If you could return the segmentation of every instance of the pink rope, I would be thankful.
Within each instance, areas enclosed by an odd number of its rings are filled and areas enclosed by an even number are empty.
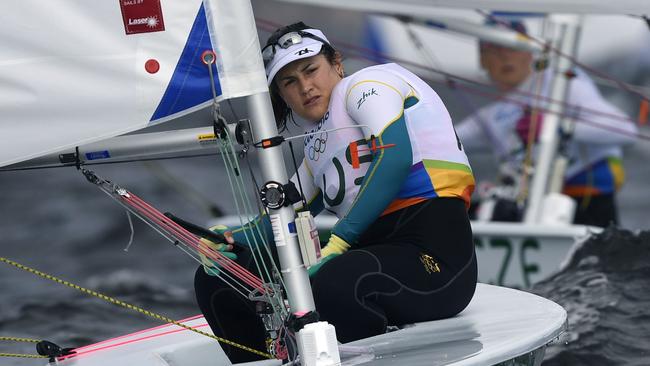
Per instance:
[[[199,237],[191,233],[182,227],[140,198],[129,192],[128,195],[119,195],[123,202],[140,214],[181,242],[189,246],[209,258],[213,260],[223,269],[235,276],[248,285],[264,293],[263,281],[242,266],[218,251],[212,249],[202,244]]]

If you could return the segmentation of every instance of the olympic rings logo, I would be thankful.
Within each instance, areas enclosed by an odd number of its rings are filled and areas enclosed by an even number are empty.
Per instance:
[[[328,132],[323,132],[316,136],[313,140],[313,144],[309,147],[308,152],[308,156],[310,160],[314,161],[318,161],[320,157],[320,154],[325,153],[326,145],[328,137]]]

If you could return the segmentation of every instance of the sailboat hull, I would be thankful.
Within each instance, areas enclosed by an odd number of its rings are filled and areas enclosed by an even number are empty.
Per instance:
[[[551,301],[529,293],[507,288],[483,284],[479,284],[474,298],[466,309],[456,317],[435,321],[413,324],[396,331],[350,343],[341,348],[361,350],[348,359],[348,363],[375,365],[392,364],[421,365],[491,365],[516,358],[528,360],[525,364],[540,364],[546,344],[559,338],[567,326],[567,313],[562,307]],[[92,366],[101,365],[175,366],[224,365],[231,364],[216,341],[174,325],[163,325],[77,349],[77,355],[59,360],[58,365]],[[188,325],[210,333],[204,318],[199,316],[182,321]],[[276,359],[248,364],[253,365],[280,365]]]
[[[480,282],[516,288],[528,288],[558,271],[571,252],[584,240],[592,234],[602,231],[600,228],[580,225],[559,225],[487,222],[472,222],[472,226],[478,261]]]

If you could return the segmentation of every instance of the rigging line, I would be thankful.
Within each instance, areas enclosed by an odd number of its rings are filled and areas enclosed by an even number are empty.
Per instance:
[[[174,233],[162,228],[166,223],[165,222],[148,217],[154,225],[161,227],[167,234],[175,239],[173,241],[175,245],[180,244],[193,249],[218,263],[225,270],[230,272],[251,287],[262,290],[261,281],[248,272],[244,268],[239,267],[219,253],[208,252],[207,250],[202,250],[203,248],[200,244],[198,237],[194,237],[190,234],[185,233],[186,237],[182,237],[184,234]],[[239,284],[240,286],[244,287],[243,285]]]
[[[260,192],[260,187],[258,183],[252,168],[249,157],[248,152],[245,152],[244,155],[251,179],[253,183],[253,197],[258,197],[255,200],[260,215],[265,214],[270,218],[268,209],[264,206],[258,192]],[[267,243],[271,243],[266,230],[261,230],[263,236],[263,240]],[[280,282],[281,287],[287,289],[286,285],[282,276],[281,275],[276,277]],[[271,253],[269,253],[270,259],[275,266],[275,263],[273,257]]]
[[[243,297],[247,299],[252,290],[246,287],[238,281],[225,271],[221,271],[210,268],[204,268],[206,274],[210,275],[214,275],[235,291]],[[200,258],[194,256],[191,252],[187,252],[193,259],[203,266],[203,264]],[[210,273],[207,272],[210,271]]]
[[[173,243],[176,243],[176,240],[166,232],[163,231],[162,228],[158,227],[127,205],[120,199],[114,195],[111,191],[100,185],[98,185],[99,189],[124,208],[129,211],[148,225],[155,231],[168,240]]]
[[[160,164],[153,162],[143,162],[143,165],[156,175],[160,179],[176,191],[212,215],[217,216],[222,216],[223,212],[219,207],[212,203],[209,202],[212,201],[191,185],[173,175]]]
[[[220,105],[217,101],[215,82],[213,76],[212,65],[215,61],[216,56],[213,51],[211,55],[206,53],[202,54],[202,59],[207,66],[209,71],[211,88],[213,96],[213,102],[214,112],[215,116],[220,116]],[[239,210],[239,205],[237,201],[229,170],[227,169],[229,180],[231,183],[231,187],[233,190],[233,194],[238,212]],[[255,250],[250,250],[257,265],[260,276],[263,277],[264,273],[259,269],[259,265],[255,255]],[[270,283],[273,283],[271,277],[268,273],[268,269],[263,265],[267,274]],[[224,129],[227,139],[230,140],[229,132],[227,128]],[[253,234],[253,237],[256,249],[260,248]],[[271,298],[270,298],[266,292],[262,291],[261,292],[267,295],[267,298],[271,304]],[[241,212],[239,212],[240,222],[243,227]],[[243,194],[241,186],[238,185],[240,192]],[[234,147],[233,146],[232,151],[233,156],[235,156]],[[225,164],[227,158],[222,155]],[[246,235],[246,230],[244,232],[248,240],[248,235]],[[240,183],[243,184],[243,179]],[[221,147],[220,144],[217,145],[221,148]],[[214,122],[216,127],[216,120],[215,122]],[[245,198],[243,202],[246,202]],[[270,263],[273,263],[272,259]],[[234,158],[236,163],[236,157],[235,158]],[[237,170],[240,172],[242,170]],[[261,255],[261,249],[260,252]]]
[[[250,293],[254,290],[253,289],[245,287],[241,282],[234,278],[226,271],[219,271],[215,272],[211,272],[218,277],[234,290],[246,298],[248,295],[243,292]],[[203,262],[200,258],[196,256],[196,252],[190,248],[183,244],[182,246],[176,246],[181,250],[187,254],[191,258],[202,266],[203,266]],[[237,288],[238,286],[242,289]]]
[[[177,156],[160,157],[146,158],[139,158],[120,160],[109,161],[99,162],[84,162],[82,166],[103,165],[118,164],[125,163],[140,162],[153,161],[166,160],[179,159],[203,157],[218,155],[220,154],[217,151],[212,153],[207,153],[187,155]],[[76,167],[76,163],[63,163],[65,164],[47,165],[35,166],[31,167],[11,168],[0,168],[0,172],[9,171],[16,171],[35,170],[57,168]]]
[[[303,207],[307,209],[309,211],[310,208],[305,197],[302,186],[300,176],[299,170],[295,156],[293,145],[291,141],[288,142],[295,171],[295,174],[297,178],[298,184],[300,191],[301,198],[303,205]]]
[[[475,117],[484,134],[488,136],[492,144],[496,149],[497,156],[500,162],[507,162],[511,159],[504,145],[498,142],[497,138],[493,131],[488,127],[488,123],[485,118],[481,114],[479,109],[473,101],[468,97],[464,91],[457,87],[454,81],[450,80],[450,87],[461,100],[461,104],[469,105],[469,109],[476,112]]]
[[[279,272],[269,248],[268,239],[258,225],[254,225],[249,217],[245,225],[243,221],[243,216],[240,211],[239,215],[241,227],[244,228],[244,233],[247,238],[249,229],[256,247],[252,249],[253,258],[260,274],[267,274],[269,284],[276,284],[276,277],[280,277],[280,284],[283,289],[287,289],[281,277],[282,276],[272,276],[272,273],[279,274]],[[283,305],[283,299],[280,291],[274,291],[270,294],[265,294],[268,302],[273,308],[276,313],[286,316],[286,309]],[[243,178],[239,176],[240,181],[238,187],[243,203],[247,207],[246,210],[251,211],[250,202],[245,194]],[[262,243],[257,243],[256,230]],[[267,260],[265,260],[262,248],[266,251]],[[235,156],[233,149],[231,156]],[[269,273],[269,266],[271,269],[271,273]],[[238,165],[239,171],[241,170]]]
[[[238,187],[243,205],[245,206],[244,209],[249,212],[254,212],[250,200],[246,194],[244,189],[245,183],[243,180],[243,175],[240,175],[234,179],[238,180]],[[226,148],[230,148],[231,163],[236,167],[237,171],[242,172],[241,167],[238,162],[232,141],[232,140],[228,131],[227,135]],[[268,243],[263,243],[265,248],[267,252],[268,257],[272,266],[277,272],[277,268],[268,247]],[[262,233],[261,228],[257,225],[255,225],[254,228],[258,233],[261,240],[267,236]],[[261,249],[257,248],[260,250],[260,257],[263,258],[262,254]],[[249,219],[248,226],[252,225]],[[253,237],[255,240],[256,238],[254,235]],[[240,218],[241,221],[241,215]]]
[[[492,84],[482,82],[434,69],[428,66],[386,55],[383,55],[386,59],[406,65],[410,65],[419,69],[439,74],[444,77],[462,81],[468,84],[477,85],[490,90],[495,89]],[[562,105],[566,108],[576,108],[580,107],[585,111],[598,115],[625,122],[637,123],[635,120],[625,116],[604,112],[590,108],[586,108],[564,101],[559,101],[547,96],[542,96],[541,99],[551,104],[558,104]],[[483,94],[486,98],[494,100],[501,100],[501,94],[497,91],[490,91]],[[510,94],[526,97],[538,97],[521,90],[513,90]],[[372,59],[364,55],[362,51],[351,51],[358,53],[354,58],[373,61]],[[426,77],[425,79],[433,83],[441,83],[440,81]],[[471,90],[472,88],[466,86],[466,89]],[[473,90],[480,90],[477,87]],[[377,52],[369,50],[368,52]]]
[[[209,248],[202,246],[198,236],[191,233],[139,198],[129,192],[129,196],[122,196],[123,199],[132,204],[137,208],[141,209],[149,219],[164,229],[168,226],[166,230],[174,236],[200,253],[214,260],[225,269],[231,272],[252,287],[262,290],[261,280],[246,270],[240,265],[226,257],[222,254]]]
[[[249,236],[247,228],[243,221],[243,214],[240,205],[239,199],[241,199],[243,205],[248,201],[242,187],[244,183],[240,173],[238,174],[239,180],[234,185],[233,180],[232,173],[237,172],[241,172],[238,165],[236,167],[237,160],[235,152],[229,132],[226,128],[225,133],[225,139],[219,139],[218,147],[222,153],[222,158],[226,167],[227,174],[235,202],[236,209],[240,220],[240,223],[247,241],[252,242],[254,247],[251,247],[251,252],[256,266],[261,277],[267,276],[269,283],[274,283],[273,278],[270,274],[264,260],[261,249],[255,234],[255,229],[259,232],[259,228],[248,219],[248,228],[250,228],[252,239]],[[281,314],[285,312],[282,306],[280,308],[281,300],[281,294],[275,294],[271,299],[270,294],[266,293],[268,302]],[[277,269],[266,243],[262,244],[269,254],[270,262],[273,268]],[[264,237],[260,234],[260,238]],[[230,146],[230,151],[227,150]]]
[[[597,75],[591,75],[592,79],[596,82],[597,85],[610,88],[618,89],[617,83],[611,80],[606,79],[601,77]],[[631,89],[635,90],[640,93],[646,93],[650,95],[650,87],[645,86],[626,83]]]
[[[265,271],[267,277],[267,282],[272,282],[272,278],[264,264],[264,260],[261,252],[260,245],[255,234],[255,228],[258,226],[253,224],[249,218],[246,219],[246,224],[244,224],[242,208],[247,200],[245,193],[242,188],[243,182],[238,181],[236,177],[234,178],[235,182],[233,183],[232,173],[241,178],[241,170],[235,166],[236,157],[234,150],[228,151],[230,138],[227,130],[225,139],[220,139],[220,143],[219,148],[225,150],[222,157],[226,166],[226,170],[235,203],[237,213],[239,218],[243,233],[250,246],[251,242],[251,252],[259,273],[263,278]],[[251,238],[249,237],[249,229]],[[266,270],[262,271],[262,267]],[[259,264],[261,260],[262,265]]]
[[[267,208],[263,205],[262,201],[259,197],[260,188],[250,163],[249,155],[246,152],[245,156],[246,162],[253,185],[253,197],[257,197],[259,198],[255,200],[259,214],[261,215],[266,214],[268,218],[270,214]],[[260,230],[263,235],[263,240],[267,243],[271,242],[266,231],[267,230]],[[282,283],[283,288],[287,288],[285,287],[283,280],[281,276],[279,278]],[[273,256],[269,254],[271,257]]]
[[[585,117],[579,118],[574,117],[569,115],[569,116],[574,118],[575,121],[586,125],[590,125],[601,129],[627,136],[638,138],[644,140],[650,140],[650,135],[644,134],[640,132],[635,133],[631,133],[623,129],[595,122],[585,119]],[[555,114],[561,117],[565,117],[565,114],[559,112],[548,108],[537,108],[542,112],[550,114]],[[480,91],[476,89],[467,88],[460,85],[456,87],[465,89],[469,93],[477,95],[486,96],[485,93]],[[501,100],[509,101],[509,102],[520,105],[525,105],[525,103],[514,98],[503,96]],[[586,108],[580,108],[584,111],[589,110]],[[491,98],[489,96],[486,97]]]
[[[171,234],[174,236],[179,238],[181,242],[216,262],[220,267],[236,276],[242,281],[253,288],[263,291],[262,281],[237,263],[226,257],[223,254],[208,247],[203,246],[198,237],[189,237],[193,234],[189,234],[183,239],[180,234]],[[159,225],[167,224],[164,222],[155,222]]]
[[[217,116],[221,116],[219,103],[217,102],[216,89],[212,71],[212,65],[215,61],[216,56],[213,51],[211,54],[205,52],[201,57],[203,61],[208,67],[213,97],[213,103],[215,118]],[[255,250],[259,250],[260,258],[262,261],[263,267],[269,279],[269,283],[273,283],[272,277],[269,275],[267,267],[264,264],[263,258],[261,254],[261,250],[253,232],[253,241],[255,245],[255,249],[251,251],[258,270],[261,277],[265,274],[260,270],[258,261],[255,254]],[[235,191],[228,167],[227,172],[239,216],[242,227],[244,226],[242,220],[241,212],[239,208]],[[238,174],[240,181],[237,186],[240,192],[243,196],[242,200],[246,204],[245,192],[243,192],[243,180],[241,177],[241,173]],[[235,163],[237,163],[235,152],[231,142],[232,157]],[[226,139],[230,142],[229,130],[225,128]],[[263,291],[261,292],[267,296],[269,303],[273,304],[269,295]],[[222,155],[225,164],[228,157]],[[244,233],[248,240],[248,235],[244,229]],[[222,144],[218,144],[221,151],[222,151]],[[269,256],[271,259],[271,263],[274,264],[269,252]],[[236,171],[241,172],[241,171],[237,165],[238,170]],[[216,119],[215,121],[215,128],[216,126]],[[223,142],[224,145],[227,142]],[[268,250],[265,244],[265,248]]]
[[[416,47],[428,60],[431,66],[435,67],[442,70],[436,58],[427,49],[419,36],[415,32],[410,25],[411,24],[405,20],[407,19],[402,19],[404,25],[408,33]],[[503,144],[497,142],[498,140],[492,131],[488,126],[488,122],[478,113],[476,113],[476,120],[483,131],[488,137],[496,148],[499,160],[505,161],[508,159],[508,155]],[[453,95],[459,95],[466,105],[469,105],[471,110],[478,111],[475,105],[465,94],[462,90],[455,87],[455,81],[449,77],[445,77],[448,87],[457,92]]]
[[[0,257],[0,261],[38,276],[77,290],[85,294],[90,295],[111,303],[137,312],[155,319],[181,327],[185,329],[205,336],[211,338],[228,345],[233,346],[252,353],[271,359],[274,358],[269,354],[252,348],[196,329],[167,317],[117,299],[95,291],[80,286],[21,264],[4,257]]]
[[[351,57],[359,59],[368,60],[372,62],[376,62],[376,60],[367,56],[368,53],[373,54],[379,58],[387,59],[401,64],[408,65],[421,69],[442,75],[443,77],[455,79],[471,84],[492,88],[493,86],[490,84],[474,80],[437,69],[411,61],[395,57],[367,48],[351,44],[338,40],[336,43],[344,46],[341,48],[351,48],[352,52],[356,52],[359,54]],[[636,122],[629,118],[625,118],[618,115],[611,114],[587,108],[583,108],[584,110],[592,112],[596,114],[607,116],[619,120]],[[550,97],[542,97],[550,103],[556,103],[563,104],[566,106],[578,107],[563,101],[558,101],[554,100]],[[515,90],[512,94],[519,94],[525,96],[531,96],[521,90]],[[438,83],[439,81],[433,80],[429,80]],[[495,92],[494,94],[499,94]]]
[[[351,129],[358,128],[362,130],[367,130],[363,132],[368,132],[372,132],[369,126],[364,124],[358,124],[351,126],[346,126],[324,130],[320,130],[307,133],[303,134],[286,137],[283,139],[286,141],[294,140],[317,134],[328,132],[334,132],[345,129]]]
[[[217,99],[216,89],[213,72],[212,66],[215,62],[216,54],[211,51],[206,51],[201,57],[202,60],[207,67],[209,73],[211,90],[213,98],[213,105],[217,107],[219,106]],[[210,56],[209,52],[212,52]]]
[[[133,242],[134,238],[134,227],[130,212],[129,210],[126,210],[126,213],[129,224],[130,230],[130,236],[129,241],[126,246],[123,250],[124,252],[128,252]]]
[[[558,104],[562,105],[566,108],[576,108],[580,107],[583,110],[597,116],[603,116],[617,121],[637,123],[636,121],[630,117],[604,112],[590,108],[581,107],[577,105],[568,102],[556,101],[549,97],[543,96],[539,98],[546,101],[550,104]],[[475,91],[481,95],[491,100],[499,100],[503,99],[501,94],[496,91],[483,92],[478,88],[464,87],[468,92]],[[469,84],[474,84],[483,86],[489,89],[493,88],[493,85],[478,82],[465,78],[452,75],[449,78],[461,80]],[[520,90],[514,90],[510,94],[535,98],[536,97]],[[420,69],[428,71],[432,71],[431,69],[423,65],[415,65]],[[424,77],[425,79],[432,83],[443,83],[438,80],[432,79]],[[362,55],[356,57],[356,58],[368,60],[368,58]],[[399,59],[392,58],[392,60],[397,60]]]
[[[146,223],[161,235],[166,238],[177,246],[179,242],[189,246],[193,238],[197,238],[183,228],[176,224],[154,208],[151,207],[152,210],[158,212],[159,218],[159,222],[156,222],[153,217],[147,217],[147,209],[136,206],[128,206],[130,202],[124,199],[125,196],[118,193],[113,193],[113,191],[121,190],[127,195],[135,197],[136,196],[121,188],[114,188],[112,191],[102,185],[105,184],[109,184],[104,180],[98,177],[96,178],[103,182],[96,184],[100,189],[119,204],[135,215]],[[165,220],[169,220],[170,224],[166,225],[177,225],[176,231],[180,231],[180,235],[175,235],[164,227]],[[255,282],[260,284],[259,286],[251,286],[255,288],[262,288],[261,284],[261,280],[255,281]],[[139,208],[143,211],[139,213],[135,208]],[[237,267],[233,267],[239,272],[242,271]],[[150,216],[153,214],[149,213]]]
[[[579,61],[574,57],[563,52],[559,49],[551,45],[547,45],[544,41],[518,31],[508,24],[485,11],[480,9],[475,9],[478,13],[486,18],[496,22],[514,31],[523,36],[525,36],[534,42],[539,44],[544,47],[547,47],[556,54],[567,59],[576,65],[580,66],[583,69],[601,77],[602,78],[615,82],[619,87],[646,100],[649,100],[647,96],[631,88],[625,83],[603,72],[585,64]]]
[[[240,294],[245,298],[254,290],[246,287],[242,283],[232,276],[226,271],[213,271],[211,272],[234,290]],[[193,250],[184,245],[177,247],[184,252],[202,266],[204,267],[203,262],[200,258],[196,256],[197,252]],[[240,289],[236,287],[242,288]]]
[[[263,244],[263,248],[266,252],[267,258],[271,268],[271,272],[278,274],[282,288],[286,290],[286,286],[281,276],[279,276],[279,272],[269,247],[269,241],[265,232],[264,234],[259,225],[255,225],[253,230],[256,230],[261,240],[267,239]],[[226,139],[224,142],[224,148],[230,148],[230,153],[231,161],[236,167],[239,172],[242,172],[241,168],[237,159],[232,138],[230,136],[230,132],[226,130]],[[243,203],[246,207],[244,208],[249,212],[254,212],[249,200],[245,193],[244,186],[243,175],[240,175],[234,179],[239,179],[238,186]],[[269,302],[277,313],[286,315],[286,311],[281,294],[278,292],[274,298],[276,302],[272,302],[269,297]],[[262,248],[256,245],[256,250],[260,257],[263,267],[269,278],[269,283],[275,283],[274,278],[268,272],[269,270],[264,259]],[[241,213],[240,211],[240,223],[243,225]],[[252,224],[249,218],[248,224],[250,228]],[[252,238],[256,239],[254,233]]]
[[[232,276],[226,271],[213,271],[212,273],[223,281],[234,290],[246,298],[255,289],[248,288],[237,279]],[[176,246],[184,252],[202,266],[203,266],[203,262],[200,258],[196,256],[197,252],[192,248],[182,243],[179,243],[183,246]],[[242,289],[236,288],[238,287]]]
[[[338,45],[342,45],[341,49],[347,49],[352,52],[358,53],[350,57],[369,61],[377,63],[376,59],[368,57],[368,53],[374,55],[378,58],[382,58],[405,65],[409,65],[413,67],[441,75],[444,77],[463,81],[469,84],[477,85],[491,89],[494,85],[453,74],[411,61],[388,55],[375,50],[351,44],[340,40],[333,39]],[[597,115],[606,116],[618,120],[635,123],[636,121],[631,118],[583,107],[582,109]],[[559,101],[547,96],[542,96],[542,99],[552,104],[561,104],[567,107],[579,108],[580,106],[569,103],[565,101]],[[519,90],[515,90],[511,93],[529,97],[534,97],[523,91]],[[491,92],[497,95],[497,97],[487,96],[491,99],[498,99],[499,92]],[[437,80],[428,80],[432,82],[439,83]],[[264,31],[264,27],[260,26]],[[269,24],[275,24],[271,22]]]

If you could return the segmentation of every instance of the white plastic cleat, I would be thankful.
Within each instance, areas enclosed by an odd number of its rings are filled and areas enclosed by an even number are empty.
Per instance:
[[[542,204],[542,209],[540,222],[546,224],[551,224],[568,225],[572,222],[576,208],[576,202],[569,196],[559,193],[549,193],[544,198]]]
[[[297,337],[299,352],[301,356],[301,366],[322,366],[339,365],[341,364],[339,351],[336,336],[335,327],[326,322],[317,322],[308,324],[298,332]]]

